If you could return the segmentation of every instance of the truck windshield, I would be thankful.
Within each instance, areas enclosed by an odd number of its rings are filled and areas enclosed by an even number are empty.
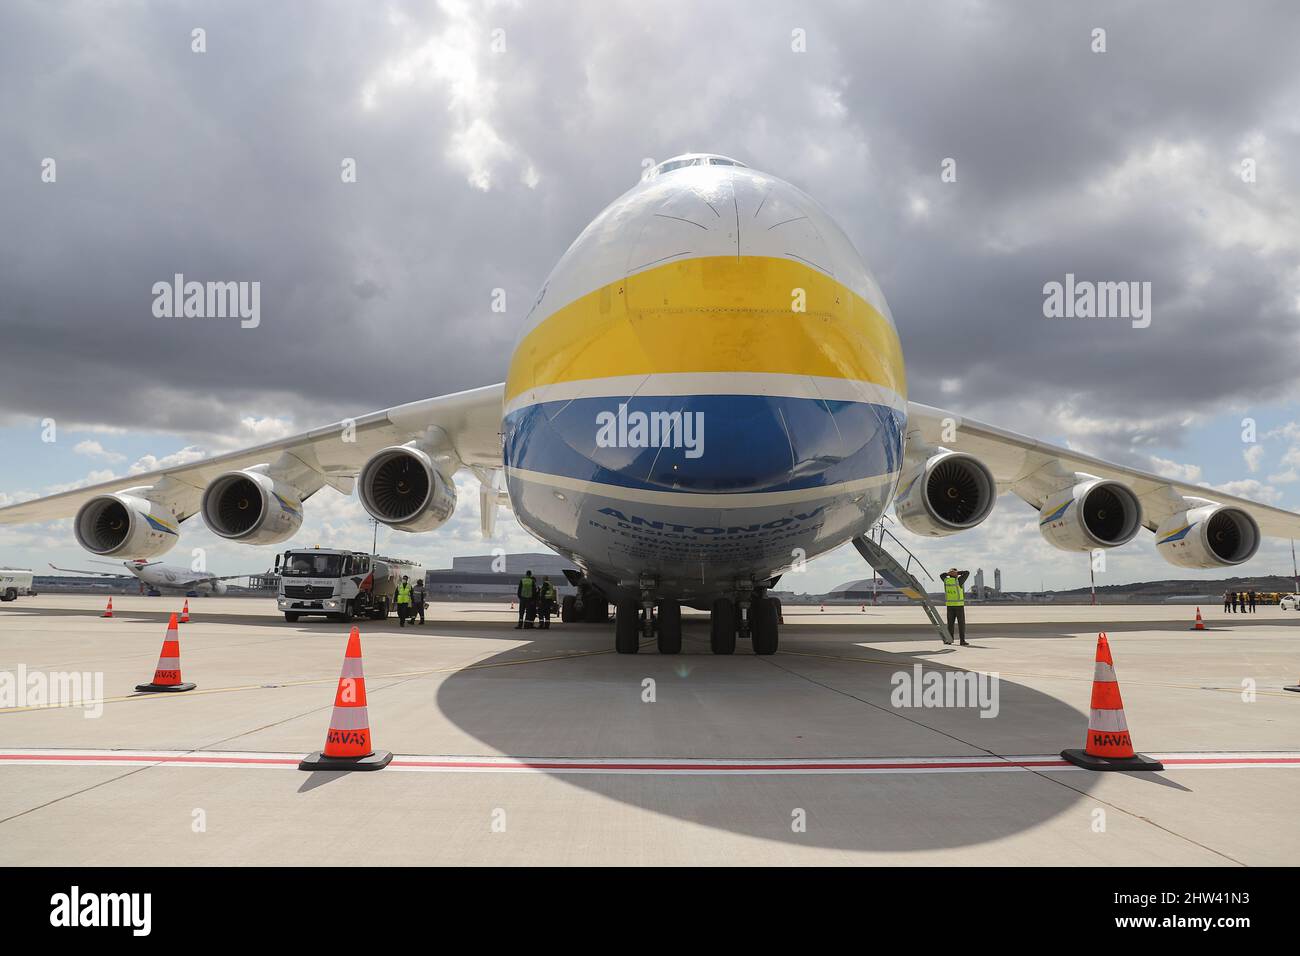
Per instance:
[[[281,570],[282,576],[340,577],[342,564],[342,556],[335,554],[324,554],[317,552],[288,553]]]

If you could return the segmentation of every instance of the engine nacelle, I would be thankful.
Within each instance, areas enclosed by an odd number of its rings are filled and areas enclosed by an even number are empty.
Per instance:
[[[1260,529],[1252,516],[1237,507],[1210,504],[1177,513],[1162,522],[1156,532],[1157,551],[1169,563],[1183,568],[1206,569],[1239,565],[1253,557],[1261,541]]]
[[[991,512],[997,497],[996,481],[988,468],[977,459],[964,453],[946,451],[935,455],[903,478],[894,505],[897,518],[910,532],[928,536],[944,536],[972,528],[984,521]]]
[[[264,545],[280,543],[292,537],[301,527],[303,516],[301,496],[295,489],[254,468],[222,474],[209,483],[202,496],[201,509],[206,526],[220,537],[251,545]]]
[[[175,514],[164,506],[129,492],[148,489],[132,489],[127,492],[99,495],[86,502],[77,512],[73,524],[75,538],[83,548],[97,555],[133,559],[150,559],[166,553],[179,541],[179,522]]]
[[[456,491],[453,480],[439,471],[430,455],[421,449],[408,445],[386,447],[371,457],[359,474],[357,484],[359,498],[365,510],[377,520],[395,529],[411,532],[429,531],[442,525],[455,513]]]
[[[1132,540],[1142,525],[1142,506],[1133,491],[1121,483],[1113,480],[1097,478],[1080,482],[1048,498],[1040,510],[1039,530],[1046,541],[1062,551],[1088,551],[1118,547]]]

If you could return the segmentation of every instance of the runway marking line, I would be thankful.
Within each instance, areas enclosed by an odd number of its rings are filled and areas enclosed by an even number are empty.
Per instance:
[[[1081,769],[1054,755],[875,758],[528,758],[491,756],[407,755],[395,757],[388,769],[417,772],[692,775],[766,775],[1069,771]],[[296,769],[301,755],[279,753],[115,750],[14,749],[0,752],[0,766],[175,766],[209,768]],[[1152,754],[1170,769],[1225,769],[1300,768],[1300,752],[1194,752],[1186,753]]]

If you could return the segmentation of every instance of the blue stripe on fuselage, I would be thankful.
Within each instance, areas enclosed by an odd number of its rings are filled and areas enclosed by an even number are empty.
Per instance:
[[[868,403],[750,395],[638,396],[631,398],[604,397],[542,403],[517,410],[505,418],[507,467],[628,488],[699,493],[757,493],[822,487],[897,471],[901,465],[905,416],[889,406]],[[699,415],[698,458],[684,441],[641,447],[597,447],[602,412],[618,419],[620,403],[626,405],[625,421],[637,413],[676,413]]]

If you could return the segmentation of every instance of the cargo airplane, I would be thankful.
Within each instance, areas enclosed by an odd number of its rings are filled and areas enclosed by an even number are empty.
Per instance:
[[[252,545],[281,543],[299,531],[305,502],[325,485],[358,496],[367,513],[395,530],[425,533],[447,522],[457,502],[453,476],[463,468],[478,476],[482,530],[490,535],[499,503],[509,504],[522,527],[575,564],[577,594],[566,601],[565,618],[604,622],[614,604],[616,650],[631,654],[652,637],[663,654],[680,651],[682,605],[709,611],[711,650],[729,655],[741,638],[759,655],[777,650],[779,607],[767,592],[789,567],[865,535],[892,503],[899,523],[918,535],[949,536],[973,528],[988,518],[998,496],[1009,491],[1039,510],[1039,531],[1065,552],[1115,548],[1148,529],[1162,558],[1184,568],[1230,567],[1252,558],[1263,536],[1300,537],[1300,515],[1115,464],[908,400],[903,357],[895,324],[880,288],[846,235],[814,200],[791,184],[721,155],[688,154],[661,163],[596,217],[560,258],[524,320],[504,382],[390,408],[254,448],[0,508],[0,524],[72,517],[77,542],[98,556],[150,558],[176,545],[182,522],[199,513],[215,535]]]

